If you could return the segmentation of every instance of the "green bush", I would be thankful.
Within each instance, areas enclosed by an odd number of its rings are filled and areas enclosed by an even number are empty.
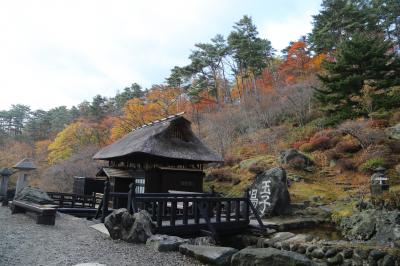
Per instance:
[[[363,163],[360,167],[361,171],[366,172],[371,172],[378,167],[383,166],[384,166],[385,162],[386,161],[382,158],[372,158]]]

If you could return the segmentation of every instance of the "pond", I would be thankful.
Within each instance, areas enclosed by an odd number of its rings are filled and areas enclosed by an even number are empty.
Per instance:
[[[297,234],[308,234],[322,239],[335,241],[333,240],[344,240],[344,238],[340,230],[337,229],[334,225],[328,224],[323,224],[313,227],[287,230],[290,232]]]

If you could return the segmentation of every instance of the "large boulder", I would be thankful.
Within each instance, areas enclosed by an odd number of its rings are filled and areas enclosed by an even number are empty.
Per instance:
[[[149,237],[146,242],[146,245],[153,248],[155,250],[161,252],[178,251],[180,245],[189,243],[189,239],[184,239],[176,236],[162,235],[157,234]]]
[[[290,204],[290,196],[288,191],[287,182],[286,172],[283,168],[277,167],[266,171],[256,176],[254,183],[250,186],[250,198],[252,203],[256,208],[261,216],[269,216],[282,214],[286,211]]]
[[[281,152],[279,158],[279,163],[283,164],[295,169],[308,171],[312,171],[313,169],[314,163],[310,158],[305,155],[294,149],[289,149]]]
[[[20,191],[16,196],[15,199],[20,200],[22,200],[38,204],[54,204],[54,200],[49,197],[47,193],[39,188],[30,187],[26,187]]]
[[[274,249],[276,248],[256,248],[248,247],[243,249],[237,253],[232,257],[231,266],[259,266],[263,265],[274,266],[302,266],[315,265],[312,261],[305,256],[304,255],[289,251]]]
[[[400,123],[399,123],[394,126],[387,129],[387,132],[390,137],[394,139],[400,140]]]
[[[346,238],[353,240],[361,240],[373,242],[379,244],[387,244],[396,243],[396,241],[400,241],[400,211],[397,210],[393,211],[370,209],[368,209],[345,218],[339,223]]]
[[[184,255],[190,256],[195,258],[199,260],[204,263],[215,265],[230,265],[231,258],[233,254],[235,254],[238,250],[228,247],[212,246],[200,245],[196,245],[184,244],[179,247],[179,251]]]
[[[147,239],[154,234],[155,226],[153,222],[152,222],[150,214],[146,211],[143,210],[133,215],[130,214],[127,209],[123,208],[122,209],[114,210],[111,214],[106,217],[104,225],[109,232],[112,239],[121,239],[128,242],[135,243],[146,243]]]

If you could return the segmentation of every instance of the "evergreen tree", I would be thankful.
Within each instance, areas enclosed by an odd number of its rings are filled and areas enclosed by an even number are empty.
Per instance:
[[[322,9],[318,15],[314,16],[313,27],[312,33],[309,36],[309,41],[312,45],[313,49],[319,53],[327,53],[335,50],[342,41],[346,40],[355,33],[371,33],[382,32],[382,29],[378,25],[378,19],[376,15],[375,9],[371,7],[371,0],[324,0],[322,3]]]
[[[119,93],[119,91],[115,97],[116,110],[122,111],[123,108],[126,102],[131,99],[135,98],[139,98],[143,97],[144,93],[143,89],[142,88],[139,84],[135,83],[134,83],[129,87],[124,88],[123,92]]]
[[[340,114],[345,117],[349,117],[357,114],[353,111],[360,109],[357,102],[352,100],[353,97],[362,95],[360,94],[365,82],[373,83],[376,88],[386,91],[390,86],[400,85],[400,62],[398,57],[390,50],[392,43],[386,40],[380,35],[355,34],[350,38],[340,44],[335,55],[335,59],[327,61],[323,65],[326,71],[325,75],[318,76],[325,86],[321,89],[317,89],[315,96],[323,105],[325,110]]]
[[[235,63],[235,69],[232,69],[235,75],[239,75],[242,80],[242,84],[244,84],[243,80],[248,79],[252,83],[253,91],[257,93],[256,83],[256,79],[267,65],[273,54],[273,50],[270,41],[266,39],[259,38],[257,29],[251,18],[245,15],[240,21],[235,24],[234,29],[228,37],[229,51]],[[244,90],[249,91],[249,87]]]

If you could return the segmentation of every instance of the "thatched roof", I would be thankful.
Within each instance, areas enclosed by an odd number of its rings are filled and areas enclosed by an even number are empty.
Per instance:
[[[191,128],[191,123],[180,114],[159,120],[136,129],[114,143],[100,150],[93,158],[97,160],[123,160],[127,159],[130,161],[150,161],[156,158],[159,162],[163,160],[188,161],[203,163],[216,162],[222,161],[221,157],[202,143],[194,134]]]

